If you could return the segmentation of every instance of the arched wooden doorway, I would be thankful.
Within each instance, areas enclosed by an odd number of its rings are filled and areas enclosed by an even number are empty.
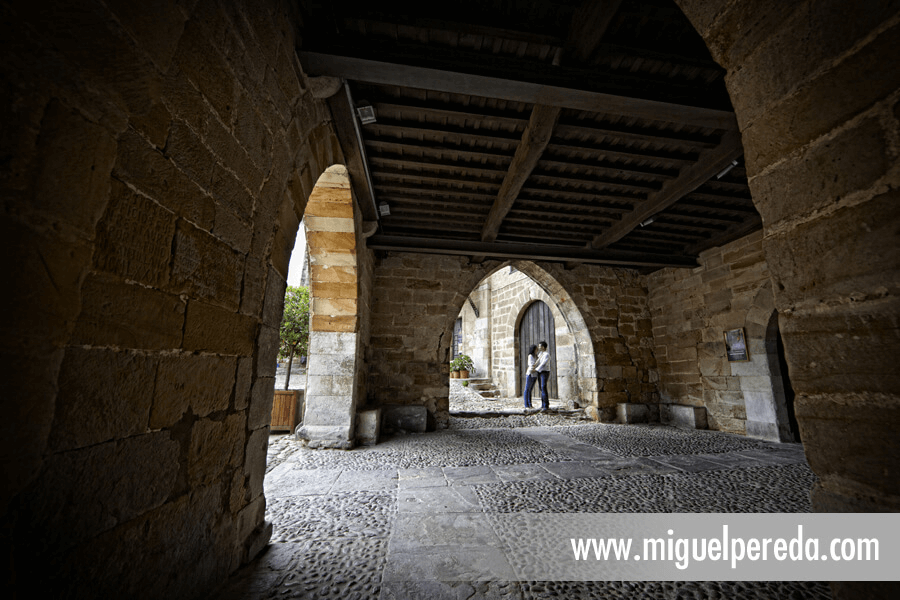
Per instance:
[[[527,353],[531,345],[537,345],[542,341],[546,341],[551,359],[550,366],[551,372],[548,381],[548,392],[550,398],[558,398],[555,327],[554,318],[548,305],[542,301],[538,300],[528,306],[525,310],[520,321],[518,334],[519,374],[519,379],[522,383],[522,389],[524,389],[525,375],[525,369],[527,365]],[[538,385],[534,385],[533,397],[539,397]]]

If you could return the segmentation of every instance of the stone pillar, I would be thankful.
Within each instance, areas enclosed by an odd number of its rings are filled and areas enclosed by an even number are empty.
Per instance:
[[[306,395],[303,423],[297,434],[307,440],[310,447],[349,448],[353,446],[356,408],[355,383],[358,346],[358,304],[356,240],[353,214],[353,202],[346,168],[339,165],[330,168],[323,173],[310,196],[304,218],[306,224],[310,266],[310,337]]]

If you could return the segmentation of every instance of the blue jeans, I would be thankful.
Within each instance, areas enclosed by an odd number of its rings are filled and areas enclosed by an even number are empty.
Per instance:
[[[536,378],[534,375],[529,375],[526,377],[526,381],[524,393],[524,404],[525,408],[532,408],[531,397],[533,388]]]
[[[549,409],[548,389],[547,388],[549,375],[549,371],[539,371],[538,374],[538,380],[541,397],[542,409]]]

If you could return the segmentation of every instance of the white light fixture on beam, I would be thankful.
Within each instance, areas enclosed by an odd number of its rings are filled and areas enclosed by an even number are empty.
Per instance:
[[[376,118],[375,111],[374,107],[370,105],[365,105],[361,106],[358,106],[356,110],[362,125],[372,124],[376,122]]]
[[[382,216],[387,216],[391,215],[389,206],[386,202],[382,202],[378,205],[379,213]]]
[[[655,216],[652,216],[640,223],[640,227],[645,227],[651,224],[655,221]]]
[[[716,175],[716,179],[720,179],[730,171],[736,166],[738,165],[738,160],[735,159],[727,166],[720,172]]]

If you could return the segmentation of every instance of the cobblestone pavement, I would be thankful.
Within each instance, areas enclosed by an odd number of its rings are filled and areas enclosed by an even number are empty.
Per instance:
[[[520,600],[554,598],[752,598],[830,599],[827,583],[606,582],[516,582],[494,515],[517,512],[810,512],[809,491],[815,480],[799,445],[768,443],[716,432],[684,431],[662,426],[597,424],[555,414],[453,419],[449,430],[393,437],[377,445],[348,451],[309,450],[287,436],[270,436],[268,473],[265,482],[268,520],[273,523],[272,544],[255,562],[241,570],[211,597],[232,600],[282,598],[386,600],[488,598]],[[488,573],[506,572],[510,574],[501,581],[479,581]],[[433,527],[422,527],[424,515]]]

